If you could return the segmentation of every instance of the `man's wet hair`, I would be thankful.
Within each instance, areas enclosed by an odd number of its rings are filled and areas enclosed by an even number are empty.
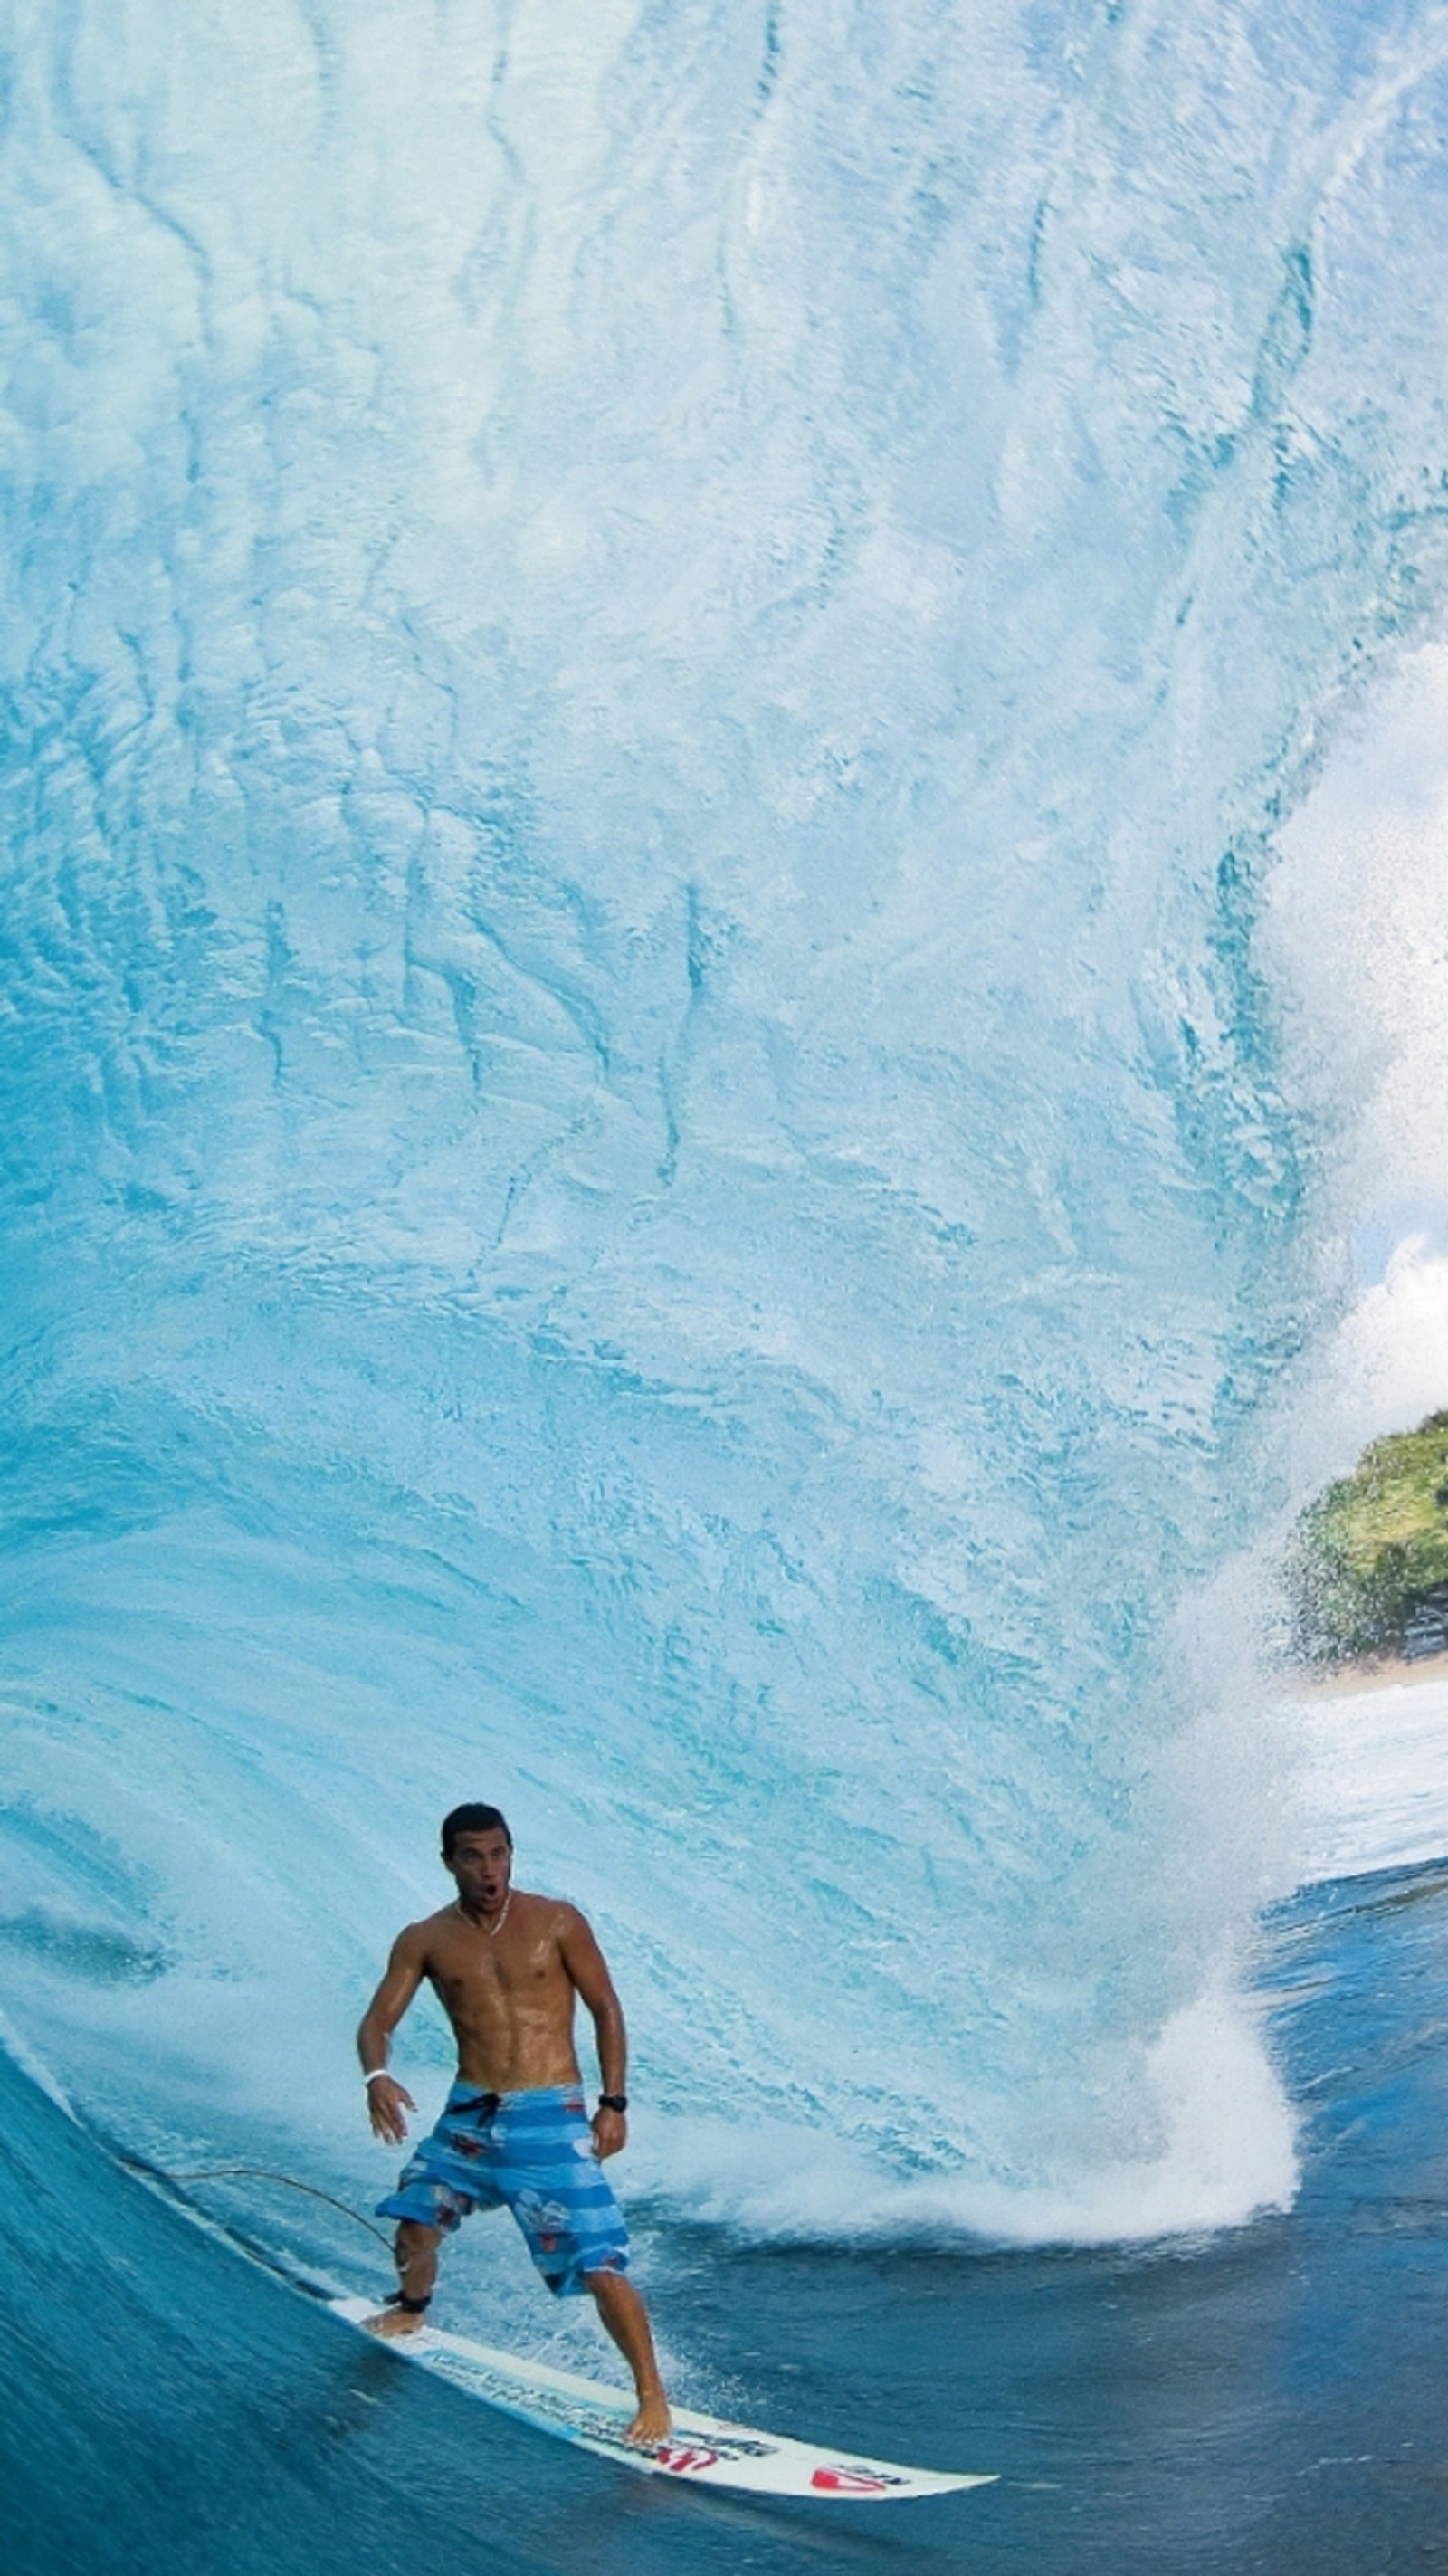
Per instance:
[[[445,1861],[450,1858],[457,1840],[464,1834],[502,1831],[511,1852],[514,1841],[505,1818],[496,1806],[479,1802],[469,1802],[458,1806],[444,1818],[441,1830],[442,1855]]]

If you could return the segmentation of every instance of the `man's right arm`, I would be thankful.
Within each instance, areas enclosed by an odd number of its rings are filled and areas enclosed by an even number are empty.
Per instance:
[[[426,1951],[425,1926],[409,1926],[394,1943],[386,1972],[360,2024],[357,2035],[357,2047],[366,2083],[369,2117],[374,2134],[394,2144],[401,2144],[408,2133],[404,2111],[417,2109],[408,2091],[386,2070],[391,2034],[415,1997],[425,1973]]]

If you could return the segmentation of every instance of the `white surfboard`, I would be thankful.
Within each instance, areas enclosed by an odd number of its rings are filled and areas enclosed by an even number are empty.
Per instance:
[[[535,2428],[635,2470],[672,2477],[682,2483],[833,2500],[891,2500],[943,2494],[993,2482],[992,2476],[941,2473],[824,2449],[676,2407],[669,2440],[648,2449],[628,2444],[622,2433],[634,2410],[634,2397],[620,2389],[499,2351],[430,2325],[404,2338],[369,2338],[369,2343],[432,2372]],[[359,2327],[377,2306],[356,2297],[330,2299],[331,2312]]]

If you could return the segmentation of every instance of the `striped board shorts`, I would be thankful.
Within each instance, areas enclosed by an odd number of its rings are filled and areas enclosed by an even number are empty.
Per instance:
[[[597,2159],[581,2090],[573,2086],[495,2094],[455,2083],[434,2130],[419,2142],[392,2193],[377,2205],[376,2215],[422,2223],[450,2234],[473,2211],[508,2207],[523,2234],[533,2263],[553,2292],[567,2296],[582,2292],[589,2274],[628,2269],[628,2236],[615,2197]]]

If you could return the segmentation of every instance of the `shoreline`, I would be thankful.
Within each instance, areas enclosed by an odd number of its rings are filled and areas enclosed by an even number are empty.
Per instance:
[[[1290,1696],[1318,1698],[1361,1695],[1448,1676],[1448,1650],[1434,1655],[1419,1658],[1383,1657],[1343,1666],[1318,1675],[1305,1670],[1291,1680]]]

